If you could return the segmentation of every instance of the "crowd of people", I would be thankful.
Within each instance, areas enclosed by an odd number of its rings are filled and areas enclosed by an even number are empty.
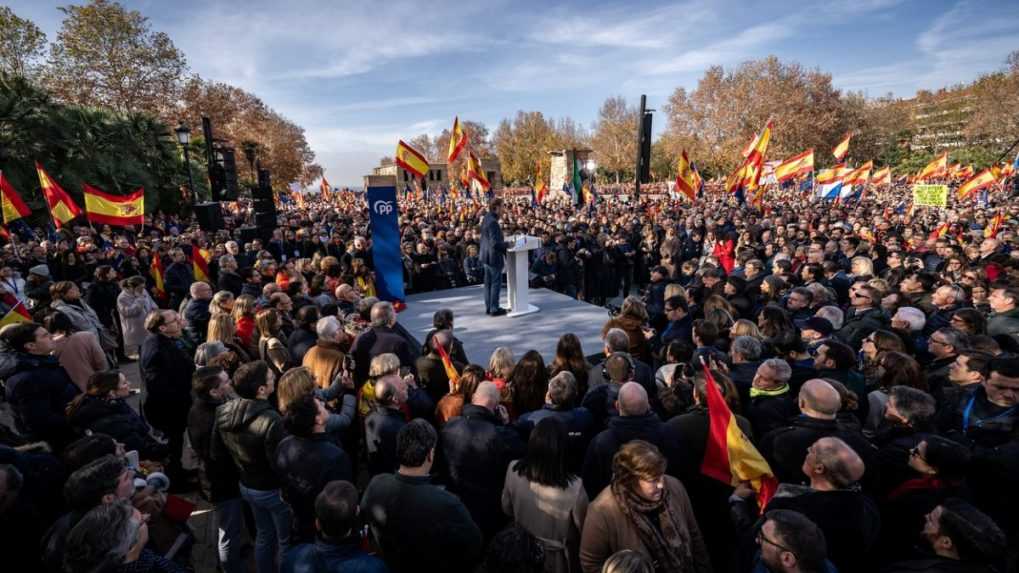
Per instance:
[[[583,348],[577,336],[563,331],[554,355],[542,356],[524,338],[487,356],[469,356],[450,310],[435,308],[434,329],[420,341],[399,323],[398,305],[377,299],[368,214],[361,196],[349,193],[282,206],[279,227],[263,240],[241,230],[252,215],[243,203],[227,212],[224,229],[204,231],[191,219],[159,214],[138,229],[83,226],[14,229],[0,256],[0,377],[10,423],[0,426],[0,530],[4,571],[169,572],[196,570],[191,498],[214,512],[218,568],[223,571],[699,572],[1015,571],[1019,540],[1019,301],[1019,203],[1004,190],[990,196],[991,205],[912,210],[902,203],[906,190],[896,187],[841,204],[822,203],[795,190],[773,190],[759,208],[713,192],[692,203],[662,194],[605,196],[581,208],[555,198],[539,204],[526,195],[507,198],[499,223],[506,235],[525,233],[541,238],[530,268],[530,282],[608,309],[601,348]],[[481,219],[491,207],[477,199],[440,202],[406,199],[399,205],[405,284],[409,293],[481,284],[484,272],[478,257]],[[758,500],[749,483],[724,483],[701,473],[709,432],[709,370],[742,432],[763,456],[780,484],[771,499]],[[988,231],[998,212],[1010,222]]]

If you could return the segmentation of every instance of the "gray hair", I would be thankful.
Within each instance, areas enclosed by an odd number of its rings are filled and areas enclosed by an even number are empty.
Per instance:
[[[228,351],[228,349],[222,341],[208,341],[198,346],[195,352],[194,361],[196,366],[208,366],[210,360]]]
[[[786,360],[778,358],[772,358],[762,362],[759,368],[766,367],[771,370],[775,377],[784,384],[790,380],[792,373],[791,367]]]
[[[371,326],[375,328],[388,326],[396,320],[396,314],[392,303],[385,301],[381,301],[374,304],[371,309]]]
[[[318,320],[316,324],[316,332],[319,338],[325,340],[335,340],[337,333],[343,329],[342,325],[338,319],[334,316],[327,316]]]
[[[896,311],[895,315],[905,322],[909,324],[910,331],[922,331],[926,324],[926,314],[921,310],[914,307],[901,307]]]
[[[236,263],[236,260],[234,256],[229,254],[225,254],[220,256],[218,260],[218,264],[220,268],[222,268],[229,265],[229,264]]]
[[[748,336],[738,336],[732,341],[731,351],[738,354],[746,360],[753,361],[760,359],[763,349],[762,343],[755,338]]]
[[[604,340],[607,347],[613,352],[624,352],[629,350],[630,343],[628,334],[624,330],[617,328],[610,328],[606,334]]]
[[[833,330],[837,330],[841,329],[844,323],[844,312],[838,307],[828,305],[830,306],[824,306],[816,311],[814,316],[827,319],[833,325]]]
[[[945,288],[950,290],[953,298],[953,303],[961,303],[966,301],[966,294],[964,290],[959,285],[955,284],[951,284],[949,285],[944,285],[940,288]]]
[[[101,504],[87,512],[77,524],[68,532],[64,560],[64,568],[69,571],[99,571],[123,563],[132,546],[137,542],[141,524],[133,519],[134,509],[128,500],[120,500],[107,504]]]
[[[572,373],[568,371],[562,371],[550,379],[548,383],[548,393],[551,403],[558,406],[568,406],[572,405],[576,398],[578,390],[576,379]]]
[[[968,348],[968,336],[961,331],[951,327],[944,327],[936,330],[935,333],[941,334],[945,339],[946,344],[953,347],[956,352],[960,352]]]

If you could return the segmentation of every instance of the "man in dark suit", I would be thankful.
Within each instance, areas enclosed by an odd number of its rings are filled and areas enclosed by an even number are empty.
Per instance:
[[[370,313],[371,323],[371,328],[357,336],[351,348],[350,353],[355,361],[354,379],[359,385],[368,379],[370,363],[373,358],[384,353],[393,353],[400,359],[401,367],[407,367],[416,373],[415,358],[407,341],[397,328],[397,322],[396,313],[391,303],[383,301],[373,305]]]
[[[499,307],[501,277],[505,263],[505,256],[509,243],[504,240],[503,234],[498,222],[503,208],[503,199],[495,198],[489,203],[489,212],[484,216],[481,227],[480,260],[484,268],[484,285],[486,314],[493,316],[500,316],[506,314],[506,310]]]

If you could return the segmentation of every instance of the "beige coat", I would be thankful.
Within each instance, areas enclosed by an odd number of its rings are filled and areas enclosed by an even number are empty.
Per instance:
[[[545,548],[545,573],[566,573],[579,571],[578,555],[581,529],[587,512],[588,499],[581,480],[576,477],[566,489],[542,485],[529,481],[514,471],[515,461],[509,465],[502,494],[502,504],[504,512],[523,528],[541,541]]]
[[[652,558],[650,553],[641,540],[638,530],[620,508],[609,487],[606,487],[590,506],[584,525],[580,549],[580,561],[584,573],[597,573],[601,571],[603,563],[613,554],[624,549],[630,549]],[[674,477],[666,476],[665,481],[671,495],[671,509],[679,516],[681,525],[685,524],[687,531],[685,536],[691,540],[693,564],[689,571],[699,573],[710,573],[711,566],[706,546],[693,513],[689,498],[682,483]]]

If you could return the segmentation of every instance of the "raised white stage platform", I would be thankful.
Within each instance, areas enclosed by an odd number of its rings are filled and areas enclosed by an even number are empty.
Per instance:
[[[489,358],[494,350],[501,346],[509,346],[517,360],[530,349],[538,350],[548,363],[554,358],[558,339],[563,334],[571,332],[580,338],[585,355],[589,356],[602,353],[601,329],[609,319],[606,308],[592,305],[546,289],[533,289],[529,291],[530,303],[538,307],[540,312],[516,317],[503,316],[491,317],[485,314],[482,285],[410,295],[406,300],[407,308],[397,316],[399,321],[421,342],[432,327],[433,313],[442,308],[450,308],[454,314],[454,335],[463,342],[467,355],[471,362],[487,368]],[[507,294],[504,287],[501,293],[504,302]]]

